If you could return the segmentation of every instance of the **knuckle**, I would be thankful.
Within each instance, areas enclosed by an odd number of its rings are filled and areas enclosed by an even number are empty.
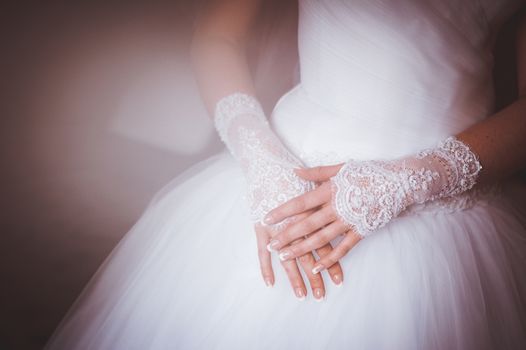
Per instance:
[[[341,231],[343,231],[343,233],[345,233],[349,230],[349,226],[345,222],[341,220],[337,220],[337,229]]]
[[[294,269],[291,261],[281,261],[281,263],[284,268],[286,272],[289,276],[290,277],[294,275],[295,275],[295,269]]]
[[[335,255],[331,255],[324,258],[324,265],[326,266],[330,266],[334,265],[337,261],[337,257]]]
[[[299,261],[303,264],[311,262],[313,259],[312,255],[310,254],[304,254],[298,257]]]
[[[322,287],[323,285],[323,280],[320,274],[319,273],[315,274],[313,274],[311,273],[309,277],[309,281],[312,287]]]
[[[258,254],[261,256],[265,256],[270,252],[265,248],[267,247],[259,246],[257,249]]]
[[[271,269],[269,269],[269,268],[265,266],[261,266],[261,273],[264,278],[267,277],[272,277],[271,273]]]
[[[318,235],[316,235],[317,237],[319,236],[320,241],[323,241],[324,243],[329,241],[331,237],[331,228],[329,227],[324,227],[323,229],[319,231]]]
[[[297,198],[293,203],[293,207],[295,210],[296,211],[304,211],[305,209],[305,200],[304,202],[303,198]]]
[[[261,254],[258,254],[258,258],[259,258],[260,265],[266,265],[267,256],[263,254],[259,253]]]
[[[320,248],[315,249],[318,255],[318,256],[323,257],[330,253],[332,251],[326,246],[324,246]]]
[[[289,276],[289,280],[291,284],[294,288],[298,288],[298,287],[302,288],[303,287],[302,284],[303,281],[297,276],[296,275],[294,276]]]
[[[319,247],[325,245],[325,243],[329,240],[326,238],[328,238],[326,234],[325,234],[322,233],[311,236],[311,238],[310,245]]]
[[[351,246],[349,240],[343,240],[340,244],[340,248],[341,248],[340,250],[344,252],[348,252],[350,250]]]
[[[300,240],[301,242],[301,238],[303,238],[302,232],[304,232],[301,228],[300,224],[296,224],[298,225],[290,229],[287,233],[287,242],[297,241]]]
[[[272,271],[272,269],[271,265],[264,262],[265,261],[260,261],[260,269],[262,272],[263,273],[268,273]]]
[[[315,222],[314,224],[313,220],[307,219],[298,224],[297,227],[296,232],[300,232],[305,233],[311,232],[315,227]]]
[[[282,247],[291,241],[291,238],[290,229],[287,229],[285,230],[273,237],[273,239],[275,239],[279,241],[281,243],[279,243],[278,247]]]
[[[347,237],[348,238],[341,242],[344,243],[343,247],[346,252],[347,252],[352,249],[355,243],[355,240],[351,237],[347,236]]]
[[[299,238],[294,239],[291,243],[291,246],[294,246],[300,243],[305,239],[301,237]]]
[[[323,225],[325,221],[324,217],[322,217],[318,215],[312,217],[312,219],[308,220],[309,224],[309,230],[312,231],[313,231],[323,226]]]
[[[333,206],[329,205],[327,211],[328,219],[329,217],[330,221],[336,221],[338,219],[337,215],[335,211],[332,207]]]
[[[331,244],[329,240],[328,242],[326,242],[317,249],[319,251],[326,254],[330,253],[333,249],[332,245]]]
[[[271,266],[266,264],[260,264],[260,270],[262,275],[264,276],[268,275],[272,276],[273,272],[273,270]]]
[[[302,255],[303,255],[303,250],[305,249],[302,249],[302,245],[298,244],[294,244],[296,245],[291,245],[288,249],[291,253],[293,258],[294,257],[298,257]]]
[[[309,277],[309,282],[312,289],[317,288],[323,288],[323,282],[321,278],[317,273],[316,275],[313,275],[310,279]],[[317,277],[314,277],[315,276]]]

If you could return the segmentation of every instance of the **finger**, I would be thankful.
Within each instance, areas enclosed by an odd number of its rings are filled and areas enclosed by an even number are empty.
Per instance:
[[[267,229],[268,234],[269,233],[271,239],[277,235],[282,232],[287,228],[291,226],[295,223],[300,221],[315,212],[315,210],[310,210],[300,214],[289,217],[285,225],[281,225],[281,223],[280,223],[273,225],[267,225],[263,224],[262,226]],[[269,246],[267,246],[268,250],[272,252],[274,250]]]
[[[316,301],[322,301],[325,297],[325,288],[323,280],[321,274],[312,272],[312,268],[317,261],[311,251],[306,254],[300,256],[298,260],[302,268],[305,272],[308,278],[313,295]]]
[[[289,226],[281,232],[273,237],[269,244],[269,249],[278,250],[288,245],[292,241],[298,238],[304,237],[306,235],[317,231],[337,219],[336,215],[332,207],[328,206],[316,211],[297,222]],[[309,249],[301,254],[302,255],[308,251],[313,249]],[[326,243],[325,241],[322,245]]]
[[[330,200],[331,196],[331,182],[326,182],[313,190],[292,199],[272,210],[265,216],[265,224],[271,224],[279,222],[286,218],[316,207]]]
[[[287,246],[283,249],[279,251],[278,255],[281,260],[289,260],[300,256],[323,246],[342,233],[346,232],[348,228],[345,224],[339,220],[337,220],[323,228],[312,234],[306,239],[299,243],[294,245]]]
[[[333,281],[336,286],[342,286],[343,282],[343,270],[340,263],[338,261],[327,269],[332,281]],[[316,252],[320,259],[326,256],[332,252],[334,250],[330,242],[322,247],[317,249]]]
[[[294,170],[297,175],[304,179],[312,181],[326,181],[337,173],[343,165],[344,163],[328,166],[320,166],[309,168],[295,168]]]
[[[292,288],[296,297],[300,300],[305,300],[306,296],[306,287],[301,274],[298,267],[296,260],[289,261],[282,261],[281,263],[285,270],[289,279]]]
[[[256,233],[258,256],[260,264],[260,268],[263,279],[267,287],[273,287],[275,281],[275,277],[273,271],[270,252],[268,251],[266,247],[270,238],[269,234],[263,227],[256,223],[255,229]]]
[[[335,264],[337,262],[351,250],[362,238],[362,237],[355,233],[351,230],[349,230],[344,239],[335,247],[331,253],[318,260],[316,264],[313,269],[313,273],[316,273]]]

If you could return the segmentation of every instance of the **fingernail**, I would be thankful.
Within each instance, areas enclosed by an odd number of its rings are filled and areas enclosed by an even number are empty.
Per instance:
[[[279,254],[280,261],[281,260],[283,261],[286,260],[292,256],[291,252],[287,251],[284,251]]]
[[[276,250],[279,244],[279,241],[274,239],[275,240],[271,240],[267,246],[267,250],[271,252]]]
[[[265,215],[263,222],[266,224],[271,224],[273,221],[273,219],[271,215],[267,215],[266,217]]]
[[[323,265],[319,264],[318,264],[312,269],[312,273],[315,274],[319,273],[324,267]]]
[[[340,275],[339,274],[335,274],[333,277],[333,280],[335,284],[337,287],[341,287],[343,284],[343,282]]]
[[[324,300],[324,294],[322,289],[320,288],[315,288],[314,291],[314,297],[317,302]]]
[[[266,278],[268,279],[265,279],[265,283],[268,288],[272,288],[273,286],[272,282],[270,278]]]
[[[296,288],[295,291],[296,297],[300,300],[302,301],[305,300],[306,297],[304,293],[302,288]]]

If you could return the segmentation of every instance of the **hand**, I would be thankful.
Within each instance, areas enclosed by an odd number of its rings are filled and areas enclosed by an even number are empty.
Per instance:
[[[327,267],[331,272],[332,266],[340,266],[338,262],[345,255],[361,240],[362,236],[359,235],[345,223],[339,219],[331,204],[331,187],[330,178],[338,173],[344,163],[331,166],[323,166],[306,169],[295,169],[296,174],[306,180],[322,182],[316,189],[292,199],[269,212],[266,217],[266,224],[274,224],[292,216],[302,214],[300,219],[289,225],[286,229],[275,235],[269,245],[269,249],[279,250],[280,260],[285,261],[302,256],[311,251],[329,245],[331,249],[324,254],[311,270],[314,275]],[[336,248],[332,249],[330,241],[342,233],[346,235]],[[313,233],[307,239],[303,237],[309,233]],[[289,244],[296,241],[296,244]]]
[[[315,184],[300,178],[292,169],[303,166],[301,160],[288,150],[272,130],[266,118],[262,107],[255,96],[240,92],[235,92],[222,98],[217,102],[214,114],[214,121],[217,131],[235,159],[239,161],[247,182],[247,199],[250,206],[250,215],[255,224],[258,235],[258,242],[267,241],[272,235],[266,230],[260,229],[261,221],[268,212],[290,199],[311,191],[315,188]],[[286,264],[286,268],[294,287],[304,286],[303,281],[299,284],[297,265]],[[270,258],[260,245],[260,260],[265,267],[264,278],[269,278],[273,280],[273,274],[269,273]],[[289,225],[288,218],[274,226],[280,230]],[[315,293],[320,293],[318,286],[324,287],[316,276],[314,280]],[[308,255],[301,260],[307,260],[306,266],[313,263],[314,257]]]
[[[318,262],[314,268],[314,273],[335,262],[349,251],[361,238],[371,234],[385,225],[411,205],[458,195],[471,189],[475,184],[482,167],[477,157],[466,144],[452,136],[440,142],[437,147],[421,151],[414,155],[388,161],[382,160],[361,161],[352,159],[343,164],[295,171],[299,176],[310,181],[325,181],[321,186],[287,202],[268,213],[265,222],[270,223],[278,222],[284,218],[315,208],[319,208],[316,212],[291,226],[274,238],[269,246],[278,250],[301,234],[318,231],[300,245],[288,247],[279,253],[282,260],[296,256],[326,243],[348,228],[350,232],[332,253]]]
[[[271,287],[274,283],[274,275],[271,260],[271,256],[267,247],[271,238],[279,233],[271,226],[263,226],[258,222],[255,227],[260,265],[263,278],[267,286]],[[299,262],[308,277],[315,300],[322,300],[325,295],[325,289],[323,280],[321,275],[312,273],[312,269],[316,261],[314,254],[310,251],[298,257]],[[297,298],[304,300],[306,296],[306,287],[298,266],[297,260],[289,260],[280,262],[287,274],[291,285]],[[338,263],[327,269],[332,280],[337,286],[341,286],[343,282],[343,271]],[[331,253],[332,247],[329,243],[315,250],[320,257],[326,256]],[[305,239],[302,237],[291,242],[291,245],[299,244]],[[294,218],[291,223],[308,215],[305,213]]]

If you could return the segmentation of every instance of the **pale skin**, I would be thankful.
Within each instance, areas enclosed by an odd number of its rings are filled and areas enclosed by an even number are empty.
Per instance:
[[[215,105],[221,98],[238,90],[255,96],[256,94],[245,53],[247,42],[250,38],[251,29],[258,14],[262,0],[216,0],[209,2],[200,14],[192,42],[192,62],[202,97],[210,116],[213,117]],[[295,296],[303,300],[307,294],[307,288],[300,271],[300,267],[304,270],[309,282],[314,299],[321,300],[325,297],[325,285],[321,275],[312,273],[312,269],[316,261],[313,251],[321,257],[329,255],[333,247],[328,243],[299,256],[297,260],[282,261],[281,265],[285,269]],[[275,277],[271,261],[271,254],[267,248],[269,241],[277,233],[269,227],[256,223],[254,230],[256,234],[257,246],[262,278],[269,287],[275,284]],[[331,281],[337,285],[341,285],[343,281],[343,272],[339,263],[335,263],[328,270]],[[306,211],[294,217],[296,221],[307,217],[311,212]],[[290,242],[291,246],[299,243],[305,238],[301,237]]]
[[[270,285],[275,284],[270,255],[266,247],[272,238],[274,250],[278,250],[282,257],[287,251],[290,255],[281,262],[286,271],[296,296],[305,295],[307,290],[299,270],[299,265],[305,271],[315,297],[325,295],[325,288],[319,271],[327,269],[334,283],[343,282],[343,273],[339,261],[362,239],[337,218],[330,204],[331,194],[329,179],[337,173],[342,164],[331,166],[297,170],[297,174],[305,179],[318,182],[319,186],[314,190],[288,202],[270,212],[268,223],[278,222],[288,217],[295,217],[296,221],[280,233],[275,233],[267,227],[259,225],[255,226],[262,277]],[[206,107],[212,116],[215,104],[220,98],[234,91],[244,91],[251,94],[256,94],[244,52],[245,45],[249,37],[250,27],[257,14],[261,0],[225,0],[212,2],[204,13],[194,39],[192,50],[197,73],[197,78]],[[519,96],[516,101],[494,115],[458,134],[457,138],[467,144],[473,152],[477,154],[483,166],[477,185],[488,184],[511,176],[526,165],[526,19],[522,18],[517,37],[518,86]],[[329,242],[343,233],[344,239],[333,249]],[[317,262],[312,254],[315,250],[321,258]]]
[[[516,43],[518,83],[518,96],[517,100],[492,116],[474,125],[455,136],[469,146],[472,151],[478,156],[483,168],[479,176],[477,186],[482,186],[497,181],[506,179],[525,167],[526,163],[526,17],[522,17],[518,30]],[[274,223],[293,215],[297,215],[308,211],[310,214],[292,225],[274,237],[270,244],[273,249],[278,251],[285,261],[292,259],[325,244],[340,235],[349,232],[330,204],[332,196],[330,178],[338,172],[344,163],[328,166],[323,166],[307,169],[297,169],[296,173],[304,179],[319,182],[320,186],[312,191],[291,200],[276,208],[268,213],[265,222]],[[313,272],[317,273],[333,265],[349,252],[362,238],[351,230],[331,253],[323,257],[317,262]],[[291,246],[287,245],[298,237],[302,237],[307,233],[311,236],[298,244]]]

